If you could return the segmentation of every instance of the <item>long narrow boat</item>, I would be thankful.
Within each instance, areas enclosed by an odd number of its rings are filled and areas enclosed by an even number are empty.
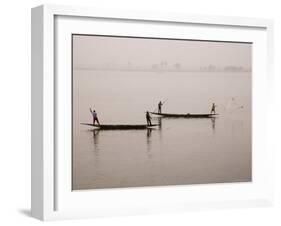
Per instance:
[[[215,116],[219,114],[189,114],[191,113],[183,114],[177,114],[165,113],[161,113],[149,112],[152,114],[164,117],[179,118],[210,118]]]
[[[84,123],[80,123],[83,125],[91,126],[97,128],[95,129],[108,130],[134,130],[149,129],[157,126],[160,124],[155,124],[149,125],[145,124],[129,125],[113,125],[107,124],[109,125],[103,124],[99,125],[97,124],[93,125],[95,124]]]

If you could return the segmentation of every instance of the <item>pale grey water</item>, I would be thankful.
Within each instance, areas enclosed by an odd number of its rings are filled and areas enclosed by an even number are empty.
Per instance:
[[[123,187],[173,185],[201,183],[234,182],[251,181],[251,73],[233,73],[169,72],[162,73],[152,72],[107,71],[73,70],[73,189],[115,188]],[[145,110],[154,111],[159,100],[167,100],[163,107],[163,112],[176,113],[209,113],[212,101],[218,105],[217,111],[220,115],[215,120],[207,119],[161,119],[161,127],[153,130],[125,131],[99,131],[80,124],[82,122],[92,122],[88,107],[92,106],[97,112],[101,123],[108,124],[137,124],[145,123]],[[154,117],[153,121],[158,122],[160,118]]]

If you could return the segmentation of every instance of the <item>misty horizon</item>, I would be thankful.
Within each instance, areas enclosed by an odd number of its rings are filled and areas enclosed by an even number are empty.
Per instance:
[[[176,63],[177,64],[169,64],[169,63],[164,67],[160,65],[162,64],[144,65],[143,66],[130,64],[130,66],[126,65],[97,65],[90,67],[78,67],[73,69],[76,70],[89,70],[98,71],[102,70],[107,71],[127,71],[158,72],[251,72],[252,68],[246,68],[241,66],[229,65],[223,67],[219,67],[215,65],[211,65],[198,67],[192,67],[186,68],[180,64]]]
[[[80,47],[73,50],[73,69],[78,70],[108,70],[143,71],[202,71],[211,72],[215,71],[234,72],[251,72],[251,50],[252,44],[248,43],[210,42],[206,41],[161,39],[139,38],[117,37],[73,35],[73,42]]]

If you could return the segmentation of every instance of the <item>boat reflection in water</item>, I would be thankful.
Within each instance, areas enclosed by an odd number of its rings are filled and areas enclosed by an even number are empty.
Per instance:
[[[152,128],[151,127],[144,129],[129,129],[129,130],[121,128],[120,130],[116,129],[105,129],[105,130],[97,128],[90,130],[92,134],[93,142],[93,147],[95,158],[98,162],[100,151],[103,151],[101,147],[105,146],[104,142],[106,139],[100,141],[100,136],[108,137],[113,136],[118,137],[122,135],[122,137],[129,137],[133,135],[139,139],[145,134],[146,152],[149,159],[152,159],[152,148],[153,142],[158,143],[161,147],[162,145],[163,132],[173,129],[172,125],[173,125],[172,121],[182,121],[181,119],[175,118],[170,118],[160,117],[156,116],[151,119],[156,122],[153,124],[159,126]],[[187,121],[191,120],[193,125],[196,121],[199,122],[203,120],[205,122],[210,120],[211,124],[211,128],[214,134],[216,128],[215,123],[216,125],[216,117],[208,117],[199,119],[197,118],[192,118]],[[158,138],[154,137],[153,133],[154,134],[158,134]],[[127,139],[120,141],[125,144]],[[164,137],[168,140],[170,138]],[[164,124],[164,129],[162,128]],[[208,130],[204,131],[207,132]]]
[[[159,125],[158,129],[149,127],[144,130],[140,129],[128,129],[130,130],[124,129],[119,129],[121,130],[116,129],[110,130],[112,129],[104,129],[106,130],[100,129],[96,129],[88,130],[92,133],[93,145],[93,153],[95,157],[96,161],[97,159],[98,161],[101,148],[104,144],[103,139],[99,140],[101,136],[107,137],[108,135],[110,136],[115,134],[117,137],[121,134],[125,136],[130,136],[130,134],[139,135],[145,134],[146,145],[147,155],[150,159],[151,157],[151,139],[152,131],[162,129]],[[161,119],[158,120],[161,121]],[[122,142],[126,143],[123,141],[122,141]]]

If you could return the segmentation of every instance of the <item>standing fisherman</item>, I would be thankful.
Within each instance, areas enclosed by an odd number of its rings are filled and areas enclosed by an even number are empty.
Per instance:
[[[163,103],[160,101],[158,104],[158,113],[160,113],[161,115],[162,111],[162,107]]]
[[[216,109],[216,107],[215,103],[212,103],[211,114],[216,114],[215,107]]]
[[[151,117],[148,111],[147,110],[146,115],[147,124],[148,126],[153,124],[151,122]]]
[[[94,126],[96,121],[98,124],[99,125],[100,125],[96,111],[91,109],[90,107],[90,111],[92,115],[93,119],[93,124]]]

